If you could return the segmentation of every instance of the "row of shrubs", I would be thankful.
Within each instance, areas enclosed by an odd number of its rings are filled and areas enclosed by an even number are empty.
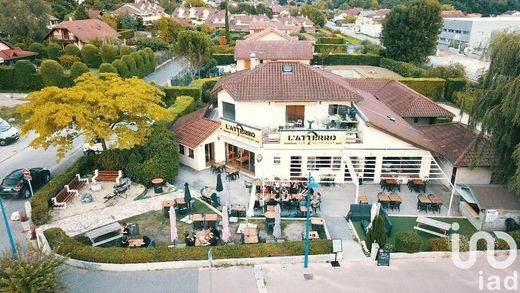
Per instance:
[[[321,37],[317,39],[317,44],[345,44],[345,40],[341,38],[333,37]]]
[[[334,53],[346,52],[347,50],[347,48],[345,44],[318,44],[318,43],[314,45],[314,52],[318,53],[325,52],[336,52]]]
[[[218,81],[219,77],[215,77],[211,78],[207,78],[195,80],[191,82],[188,86],[175,86],[167,87],[163,89],[165,93],[164,101],[167,106],[168,107],[175,103],[175,99],[180,96],[189,96],[193,97],[195,101],[202,101],[203,103],[214,102],[215,98],[210,92],[214,85]]]
[[[52,249],[57,253],[75,259],[92,262],[103,263],[139,263],[173,261],[202,260],[207,260],[209,247],[188,247],[181,249],[173,249],[166,246],[159,246],[154,249],[132,249],[110,248],[103,248],[87,246],[68,236],[60,228],[53,228],[45,231],[44,233]],[[304,241],[295,241],[293,242],[269,243],[242,245],[229,245],[212,247],[213,259],[243,258],[302,255],[304,250]],[[328,254],[332,252],[332,244],[331,240],[315,240],[311,242],[309,253],[313,255]]]

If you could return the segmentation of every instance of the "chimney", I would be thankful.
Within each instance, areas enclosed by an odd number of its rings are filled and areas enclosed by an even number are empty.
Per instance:
[[[250,63],[251,69],[255,69],[258,64],[258,58],[257,60],[255,52],[252,52],[250,55]]]

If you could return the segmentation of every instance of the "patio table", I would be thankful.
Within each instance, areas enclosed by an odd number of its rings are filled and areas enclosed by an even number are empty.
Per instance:
[[[391,201],[389,196],[385,194],[381,194],[379,195],[378,196],[378,202],[387,202]]]
[[[131,248],[142,247],[140,246],[144,245],[144,240],[142,239],[129,239],[128,242],[128,247]]]
[[[428,197],[424,196],[420,196],[419,198],[418,196],[418,201],[421,203],[426,204],[430,204],[432,203],[430,199]]]
[[[435,196],[431,197],[429,197],[429,201],[430,200],[432,204],[437,204],[442,205],[443,203],[443,202],[439,197]]]
[[[258,233],[257,228],[244,228],[243,232],[244,238],[244,244],[250,244],[257,243],[259,242],[258,237]]]
[[[400,202],[402,201],[399,195],[395,195],[395,194],[393,195],[389,195],[389,197],[390,201],[395,202]]]
[[[266,211],[264,215],[266,219],[274,219],[275,217],[275,211],[273,210],[270,210]]]
[[[367,195],[363,195],[365,194],[361,195],[358,195],[358,202],[361,203],[368,203],[368,199]]]
[[[200,230],[196,232],[195,239],[195,246],[206,246],[210,245],[209,241],[206,240],[205,237],[207,231],[205,230]]]

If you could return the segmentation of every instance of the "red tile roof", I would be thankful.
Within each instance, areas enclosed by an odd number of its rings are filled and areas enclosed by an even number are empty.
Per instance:
[[[55,29],[65,29],[74,34],[77,38],[83,42],[88,42],[94,39],[99,38],[115,38],[120,35],[114,29],[104,22],[98,19],[84,19],[86,20],[65,21],[58,24],[48,34],[49,37]]]
[[[6,61],[25,58],[35,56],[39,54],[37,52],[27,51],[21,49],[13,46],[7,42],[0,40],[0,43],[2,43],[10,49],[2,50],[0,50],[0,58],[4,59]]]
[[[439,146],[442,155],[449,160],[457,167],[466,167],[470,166],[481,167],[490,167],[493,163],[493,152],[486,137],[479,139],[478,135],[472,132],[465,126],[459,123],[449,123],[445,124],[439,124],[420,126],[415,127]]]
[[[257,41],[237,40],[234,55],[235,60],[251,59],[250,55],[254,52],[259,60],[311,60],[313,56],[313,43],[309,41],[283,41],[279,40],[275,41]]]
[[[520,201],[517,194],[510,190],[506,186],[500,185],[468,185],[476,199],[480,208],[483,209],[494,209],[511,210],[520,211]]]
[[[261,31],[250,34],[246,36],[245,36],[244,40],[253,41],[257,40],[270,33],[274,33],[287,40],[298,40],[298,36],[290,36],[282,32],[275,27],[274,26],[269,28],[268,28]]]
[[[441,17],[446,18],[455,18],[466,17],[466,16],[463,11],[458,10],[454,10],[452,11],[441,11]]]
[[[455,115],[416,91],[397,81],[393,80],[368,80],[359,79],[355,80],[348,80],[348,83],[353,87],[370,93],[383,102],[396,113],[400,116],[408,118],[417,117],[454,117]]]
[[[213,94],[225,89],[236,101],[358,101],[362,99],[358,92],[347,83],[340,77],[327,71],[314,68],[312,66],[296,62],[268,62],[258,65],[254,70],[243,70],[238,72],[221,78],[212,90]],[[293,72],[282,72],[283,65],[291,66]]]
[[[181,117],[172,125],[171,130],[175,135],[178,143],[193,149],[199,145],[220,127],[220,123],[216,121],[206,118],[206,114],[209,109],[209,105],[194,112]]]

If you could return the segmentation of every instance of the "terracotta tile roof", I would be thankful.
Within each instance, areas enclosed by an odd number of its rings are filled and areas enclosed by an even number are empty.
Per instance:
[[[138,1],[131,3],[127,3],[123,5],[114,11],[113,12],[114,14],[125,13],[141,15],[142,14],[148,14],[163,13],[164,9],[155,1]]]
[[[463,11],[458,10],[454,10],[452,11],[441,11],[441,17],[446,18],[455,18],[466,17],[466,16]]]
[[[271,12],[272,10],[273,14],[278,14],[283,11],[289,11],[288,8],[280,5],[272,5],[271,8]]]
[[[92,19],[100,18],[103,14],[100,10],[90,9],[88,9],[87,12],[89,18]]]
[[[221,78],[212,90],[213,94],[225,89],[236,101],[351,101],[358,101],[362,99],[358,92],[347,84],[341,77],[326,71],[314,68],[312,66],[296,62],[269,62],[258,65],[254,70],[243,70],[238,72]],[[284,65],[292,67],[292,72],[283,72],[282,69]]]
[[[171,130],[175,135],[178,143],[193,149],[199,145],[220,127],[220,123],[216,121],[206,118],[206,114],[209,109],[209,105],[180,118],[172,125]]]
[[[493,152],[487,138],[484,137],[479,140],[478,136],[472,132],[465,126],[459,123],[449,123],[445,124],[436,124],[432,125],[416,126],[416,128],[438,145],[441,150],[440,154],[452,162],[455,167],[466,167],[470,166],[479,167],[490,167],[493,163]]]
[[[64,21],[58,24],[49,32],[47,36],[52,35],[52,32],[57,29],[65,29],[74,34],[77,38],[83,42],[88,42],[94,39],[99,38],[115,38],[120,35],[114,29],[104,22],[98,19],[84,19],[86,20]]]
[[[384,103],[368,92],[360,90],[359,92],[362,96],[363,100],[356,103],[361,112],[367,119],[366,124],[370,127],[374,127],[384,132],[397,137],[404,141],[421,148],[437,153],[440,151],[437,145],[412,126],[405,120],[398,115]]]
[[[287,40],[298,40],[298,36],[290,36],[282,32],[275,27],[273,26],[274,27],[267,28],[261,31],[257,32],[247,35],[244,39],[249,41],[253,41],[257,40],[270,33],[274,33]]]
[[[424,96],[403,84],[394,80],[368,80],[359,79],[355,80],[348,80],[348,83],[355,88],[366,91],[372,94],[378,99],[382,101],[397,114],[402,117],[412,118],[413,117],[454,117],[455,115]]]
[[[506,187],[502,185],[468,185],[478,204],[481,209],[494,209],[513,210],[517,211],[520,210],[520,201],[517,194],[511,191]]]
[[[360,14],[363,10],[363,8],[359,7],[355,7],[345,10],[341,10],[336,14],[338,15],[342,15],[340,14],[344,13],[351,16],[356,16]]]
[[[256,41],[238,40],[236,43],[234,56],[235,60],[244,59],[251,59],[250,55],[254,52],[259,60],[311,60],[313,56],[313,43],[309,41]]]
[[[37,52],[27,51],[21,49],[13,46],[10,43],[0,40],[0,43],[2,43],[10,49],[2,50],[0,50],[0,58],[4,59],[6,61],[14,60],[24,58],[30,57],[38,55],[38,53]]]

